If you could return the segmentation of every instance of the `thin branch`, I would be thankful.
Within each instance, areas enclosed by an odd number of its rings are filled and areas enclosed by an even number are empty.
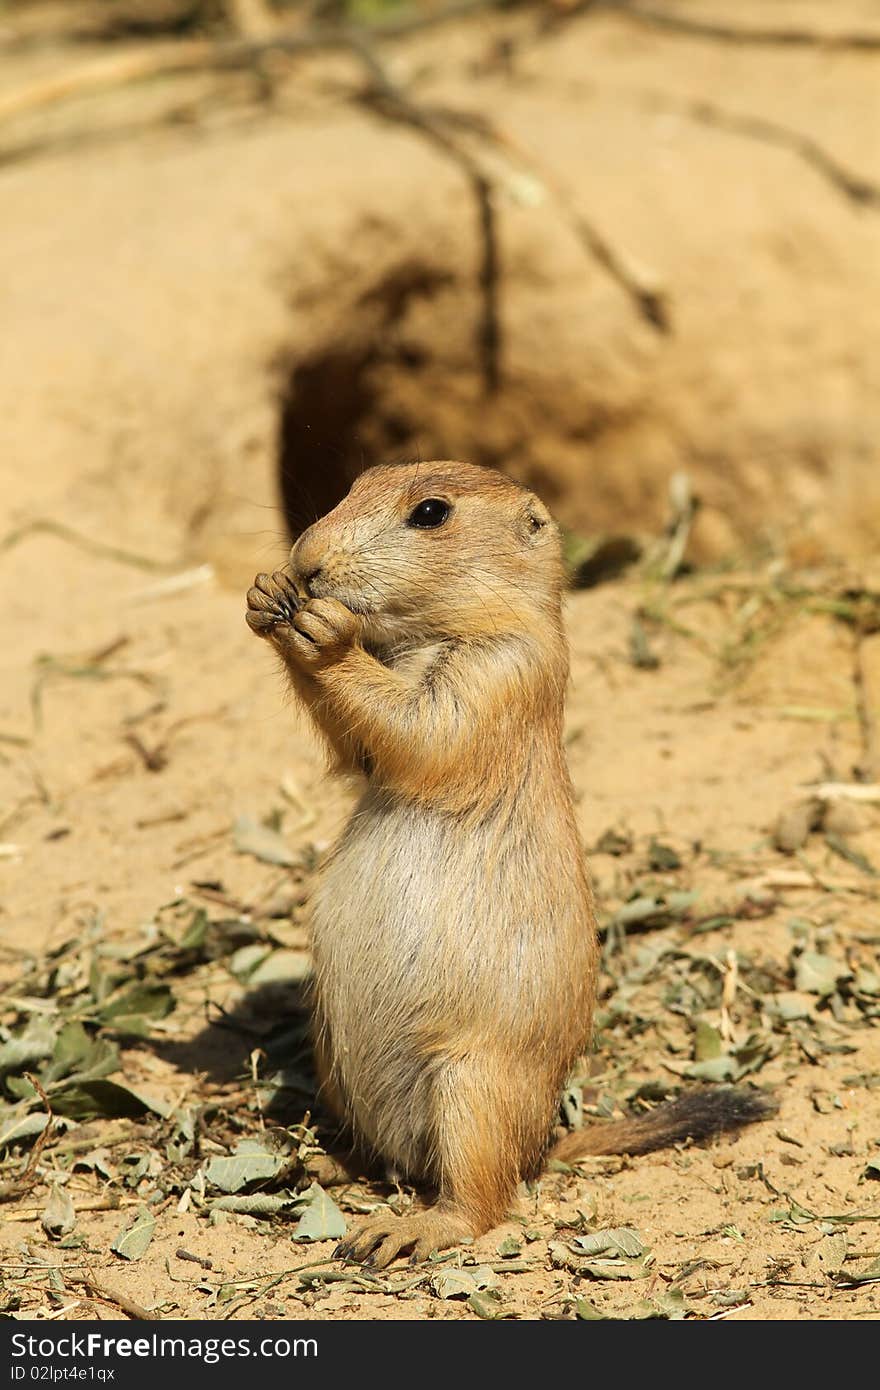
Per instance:
[[[483,300],[478,347],[487,394],[496,390],[500,381],[501,332],[498,305],[499,256],[496,214],[492,199],[494,181],[452,133],[451,126],[468,124],[492,143],[513,152],[520,163],[536,172],[535,161],[489,122],[466,113],[437,113],[412,101],[391,80],[373,45],[376,38],[398,38],[415,31],[501,4],[505,0],[457,0],[432,15],[402,18],[365,28],[345,26],[274,32],[263,38],[218,42],[196,40],[151,47],[96,62],[0,98],[0,122],[67,100],[153,78],[207,70],[231,70],[258,66],[272,52],[295,56],[331,51],[350,52],[367,71],[370,87],[357,98],[382,115],[418,130],[462,170],[469,181],[477,207],[482,251],[478,280]],[[670,324],[666,294],[650,277],[630,264],[579,209],[566,189],[542,170],[538,180],[549,188],[582,245],[626,293],[642,317],[660,331],[668,331]]]
[[[58,0],[54,5],[40,5],[32,11],[21,8],[4,14],[0,5],[0,43],[6,52],[24,49],[35,44],[61,38],[66,41],[104,41],[182,32],[197,25],[202,17],[205,0],[115,0],[109,5],[106,0],[86,0],[72,5],[70,0]]]
[[[611,12],[635,24],[678,36],[742,45],[796,48],[810,47],[866,53],[880,51],[880,31],[847,31],[830,33],[792,26],[770,27],[733,25],[672,12],[632,0],[581,0],[570,8],[553,17],[548,27],[552,28],[572,18],[598,12]]]
[[[880,186],[863,176],[854,174],[829,153],[810,136],[762,117],[744,116],[725,111],[710,103],[695,102],[683,108],[689,116],[700,123],[761,140],[790,150],[801,158],[850,201],[862,206],[880,207]]]
[[[173,563],[160,561],[86,537],[64,523],[47,518],[39,518],[15,528],[0,538],[0,554],[13,548],[31,535],[42,533],[52,535],[77,547],[92,555],[151,572],[162,572],[173,568]]]
[[[38,1135],[24,1171],[18,1179],[0,1184],[0,1202],[4,1202],[16,1200],[31,1190],[37,1181],[37,1169],[41,1155],[54,1130],[55,1121],[50,1101],[38,1078],[26,1072],[25,1076],[44,1104],[47,1115],[47,1123]]]
[[[88,96],[136,82],[202,70],[231,70],[255,66],[271,52],[292,55],[352,49],[355,45],[398,38],[504,4],[504,0],[455,0],[431,14],[406,16],[366,26],[331,26],[279,31],[263,36],[228,40],[193,39],[163,44],[102,58],[10,92],[0,99],[0,122],[75,98]]]
[[[606,271],[630,299],[637,313],[661,333],[671,332],[672,324],[668,294],[655,275],[624,256],[581,210],[566,186],[505,130],[481,114],[445,111],[444,119],[450,123],[467,127],[518,164],[554,201],[582,246]]]
[[[61,1270],[67,1282],[84,1287],[89,1294],[101,1300],[117,1307],[133,1320],[143,1321],[156,1320],[155,1315],[122,1293],[102,1283],[90,1272],[80,1274]]]
[[[416,129],[461,170],[470,184],[477,210],[481,249],[478,283],[481,297],[481,312],[477,332],[477,348],[486,395],[491,395],[498,390],[501,379],[501,335],[498,288],[500,273],[500,263],[496,212],[494,207],[492,182],[467,149],[451,134],[443,117],[414,102],[393,83],[372,48],[361,40],[353,45],[370,73],[371,85],[361,97],[362,102],[386,118]]]

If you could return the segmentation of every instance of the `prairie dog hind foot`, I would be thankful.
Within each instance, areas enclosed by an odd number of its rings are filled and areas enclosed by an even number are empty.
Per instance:
[[[339,1244],[334,1253],[337,1258],[361,1264],[369,1268],[384,1269],[399,1255],[410,1253],[410,1264],[423,1263],[433,1254],[471,1237],[475,1234],[474,1228],[466,1218],[451,1211],[436,1207],[406,1216],[397,1216],[390,1212],[369,1219],[352,1235]]]

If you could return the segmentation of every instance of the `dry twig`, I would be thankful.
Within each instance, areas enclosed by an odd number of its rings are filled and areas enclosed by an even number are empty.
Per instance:
[[[611,12],[634,24],[681,37],[702,39],[748,46],[772,46],[792,48],[812,47],[867,53],[880,50],[880,32],[860,31],[824,32],[797,26],[751,26],[733,25],[639,3],[635,0],[579,0],[575,4],[555,15],[550,22],[550,28],[575,17],[601,12]]]
[[[36,1183],[36,1170],[43,1151],[54,1129],[54,1117],[50,1101],[39,1079],[27,1072],[24,1074],[39,1096],[45,1107],[47,1115],[47,1123],[37,1137],[25,1168],[20,1177],[11,1181],[0,1184],[0,1202],[13,1201],[26,1194]]]
[[[119,1308],[132,1319],[144,1321],[155,1320],[154,1315],[142,1306],[119,1291],[111,1288],[100,1281],[89,1271],[81,1274],[68,1273],[65,1271],[68,1282],[83,1286],[90,1295]]]
[[[708,102],[696,102],[685,107],[688,115],[697,121],[710,126],[761,140],[790,150],[801,158],[850,201],[863,206],[880,207],[880,186],[863,176],[854,174],[810,136],[762,117],[727,112]]]

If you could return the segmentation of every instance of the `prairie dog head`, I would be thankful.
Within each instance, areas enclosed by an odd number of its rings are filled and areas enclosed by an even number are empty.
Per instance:
[[[540,620],[559,614],[563,564],[558,530],[544,504],[531,492],[492,469],[447,461],[373,467],[360,475],[342,502],[302,534],[291,551],[290,569],[300,590],[311,597],[334,598],[364,617],[365,636],[379,643],[427,642],[448,637],[469,638],[532,630]]]

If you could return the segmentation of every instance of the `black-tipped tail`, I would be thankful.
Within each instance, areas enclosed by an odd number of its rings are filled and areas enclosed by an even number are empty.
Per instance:
[[[724,1132],[734,1131],[749,1124],[769,1118],[778,1108],[774,1100],[760,1092],[732,1087],[708,1087],[690,1090],[677,1099],[662,1104],[646,1114],[623,1120],[594,1123],[565,1137],[551,1150],[550,1157],[568,1164],[584,1156],[619,1154],[639,1155],[688,1141],[702,1142]]]

